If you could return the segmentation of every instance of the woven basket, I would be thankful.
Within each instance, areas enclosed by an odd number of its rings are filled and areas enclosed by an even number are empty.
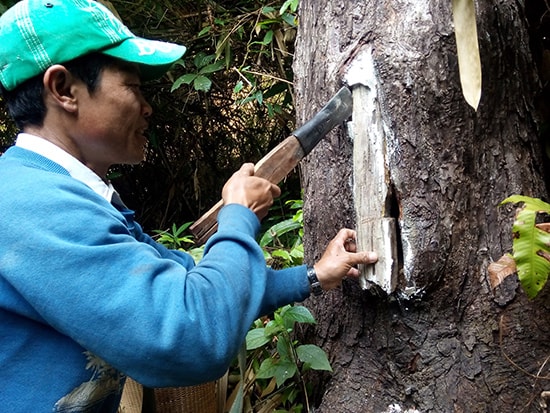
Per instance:
[[[145,389],[145,395],[153,395],[154,401],[153,400],[154,407],[146,407],[148,403],[144,402],[144,389],[140,384],[129,378],[126,381],[119,410],[119,413],[223,413],[225,409],[225,404],[227,384],[227,375],[218,380],[195,386],[186,387],[166,388]]]

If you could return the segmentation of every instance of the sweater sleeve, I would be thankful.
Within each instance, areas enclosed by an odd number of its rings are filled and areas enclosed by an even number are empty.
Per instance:
[[[306,298],[309,293],[305,268],[301,266],[277,272],[267,267],[262,253],[254,238],[259,227],[258,218],[249,210],[239,205],[226,205],[219,214],[219,229],[206,245],[204,257],[196,267],[189,255],[167,250],[142,233],[138,225],[132,234],[124,216],[109,204],[96,198],[89,189],[74,184],[70,178],[61,177],[53,189],[50,179],[42,183],[34,181],[31,186],[35,201],[30,204],[28,196],[19,194],[2,201],[3,210],[8,211],[12,220],[0,230],[7,249],[2,266],[2,276],[24,303],[25,314],[69,337],[116,368],[146,385],[155,387],[190,385],[214,379],[223,375],[236,354],[253,320],[264,312],[271,311],[279,306]]]

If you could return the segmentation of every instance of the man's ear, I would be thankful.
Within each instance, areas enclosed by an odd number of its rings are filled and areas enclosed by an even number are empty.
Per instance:
[[[58,106],[69,112],[77,112],[77,99],[74,93],[75,79],[73,75],[62,65],[57,64],[48,68],[44,74],[43,80],[45,96],[46,102],[49,98],[53,104]]]

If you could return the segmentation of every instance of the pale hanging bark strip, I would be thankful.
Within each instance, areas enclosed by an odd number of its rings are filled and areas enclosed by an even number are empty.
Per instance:
[[[481,96],[481,67],[476,24],[474,0],[452,0],[453,16],[460,76],[461,83],[464,97],[468,104],[477,110]]]

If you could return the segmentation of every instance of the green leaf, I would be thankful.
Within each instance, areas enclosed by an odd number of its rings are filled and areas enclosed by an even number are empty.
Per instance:
[[[208,92],[210,90],[212,83],[210,79],[205,76],[201,75],[198,75],[195,79],[193,85],[195,90],[200,91]]]
[[[265,328],[256,328],[249,331],[246,336],[246,346],[247,350],[253,350],[263,346],[271,341],[271,338],[266,335]]]
[[[273,105],[269,103],[266,104],[266,105],[268,109],[268,115],[271,119],[274,115]]]
[[[277,346],[277,352],[282,360],[292,362],[291,351],[290,353],[291,346],[291,342],[290,344],[288,337],[287,339],[287,335],[282,335],[278,337],[276,348]]]
[[[285,250],[281,249],[277,249],[279,250],[276,250],[271,253],[272,257],[280,258],[286,262],[291,261],[291,256],[289,252]]]
[[[316,324],[316,321],[311,313],[306,307],[298,305],[293,305],[295,306],[285,307],[281,312],[281,316],[285,321],[289,320],[293,322],[305,323],[312,324]]]
[[[266,326],[265,328],[265,332],[266,336],[273,337],[285,331],[285,328],[283,324],[275,320],[271,320]]]
[[[267,262],[272,259],[271,254],[266,249],[262,249],[262,250],[264,257],[265,261]]]
[[[254,97],[260,105],[263,103],[263,92],[260,90],[258,90],[254,95]]]
[[[266,6],[262,8],[262,13],[265,15],[275,12],[277,10],[274,7],[270,6]]]
[[[183,84],[189,84],[193,82],[198,75],[189,73],[181,76],[177,79],[176,80],[172,86],[171,91],[172,92],[177,89]]]
[[[271,359],[273,358],[268,358],[262,362],[258,371],[255,377],[265,379],[275,377],[278,388],[287,380],[295,375],[297,371],[297,367],[294,363],[286,361]]]
[[[199,38],[210,32],[210,31],[212,27],[210,26],[206,26],[201,30],[197,36]]]
[[[301,345],[296,348],[296,352],[300,361],[304,362],[304,368],[308,369],[329,371],[332,372],[332,369],[329,362],[325,352],[319,347],[315,345],[307,344],[309,345]]]
[[[193,62],[196,68],[200,69],[211,63],[215,58],[217,56],[213,55],[205,55],[207,54],[200,52],[202,53],[199,53],[194,57]]]
[[[288,13],[284,13],[281,17],[288,25],[292,27],[296,27],[297,25],[297,20],[295,15]]]
[[[260,246],[264,247],[273,243],[273,241],[284,234],[300,228],[303,224],[291,218],[275,224],[268,229],[263,235],[259,242]]]
[[[304,255],[304,253],[303,244],[297,244],[290,252],[290,254],[293,260],[299,260],[303,261]]]
[[[550,213],[550,204],[547,203],[537,198],[533,198],[521,195],[512,195],[501,202],[501,204],[512,203],[516,204],[519,203],[524,203],[526,208],[531,210],[545,212]]]
[[[550,205],[538,199],[518,195],[514,195],[502,201],[502,204],[509,203],[524,203],[523,207],[517,211],[513,228],[514,237],[513,242],[513,255],[518,271],[518,277],[522,287],[530,299],[536,297],[546,283],[550,272],[550,234],[536,227],[536,221],[538,212],[550,213]]]
[[[221,57],[222,55],[227,54],[227,48],[230,47],[229,36],[228,37],[226,32],[220,37],[224,39],[216,45],[216,49],[214,57],[217,59]]]
[[[299,0],[286,0],[281,7],[279,11],[279,14],[283,15],[288,8],[294,13],[297,10],[298,6]]]
[[[200,262],[204,254],[205,245],[202,245],[202,246],[194,248],[189,249],[186,251],[190,254],[194,261],[196,263]]]
[[[265,35],[263,41],[262,39],[262,44],[267,45],[271,43],[273,38],[273,30],[269,30]]]
[[[243,89],[244,85],[242,81],[238,81],[233,90],[233,93],[237,94],[238,93]]]
[[[265,91],[263,95],[265,99],[270,98],[277,95],[282,93],[286,93],[288,90],[288,86],[289,85],[284,82],[277,82],[267,90]]]
[[[207,65],[202,68],[201,69],[199,73],[202,74],[206,74],[215,72],[220,70],[224,68],[225,64],[223,60],[221,60],[214,63]]]

